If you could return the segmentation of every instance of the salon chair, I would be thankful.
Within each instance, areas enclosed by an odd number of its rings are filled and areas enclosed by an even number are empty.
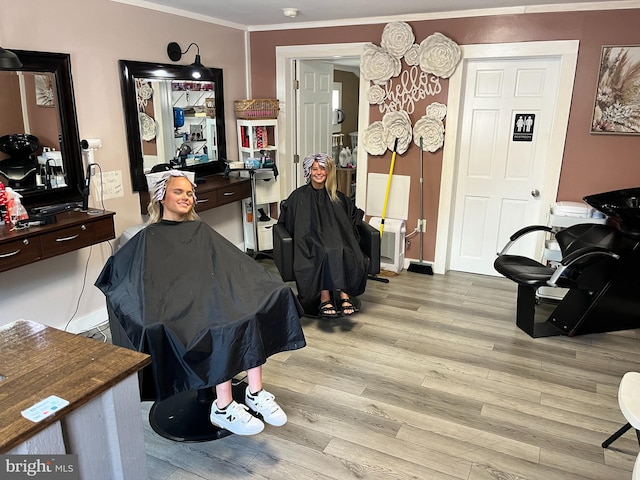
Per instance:
[[[213,425],[209,420],[210,407],[215,397],[214,387],[183,391],[161,400],[156,400],[152,369],[157,367],[152,364],[139,373],[141,400],[154,402],[149,412],[149,424],[157,434],[174,441],[185,442],[196,442],[216,440],[231,435],[231,432]],[[112,342],[116,345],[131,349],[136,350],[130,339],[124,326],[117,320],[117,316],[112,310],[108,302],[107,304]],[[118,248],[122,246],[147,225],[140,224],[127,228],[121,235]],[[247,385],[245,381],[234,379],[232,383],[233,398],[239,401],[244,398],[244,392]]]
[[[274,262],[284,282],[295,281],[293,267],[294,245],[291,235],[282,224],[277,223],[273,227],[273,256]],[[381,279],[375,276],[380,273],[380,255],[381,249],[380,232],[374,227],[365,222],[362,222],[357,226],[360,237],[360,247],[363,253],[369,260],[369,267],[368,276],[369,280],[387,281],[387,279]],[[306,314],[313,316],[317,316],[317,309],[307,305],[303,305]],[[354,306],[359,309],[359,299],[355,298]]]
[[[496,271],[518,284],[516,319],[516,325],[532,337],[559,335],[573,336],[579,334],[620,330],[640,327],[640,274],[639,239],[628,235],[613,226],[587,223],[574,225],[559,231],[555,235],[563,258],[556,269],[530,258],[509,253],[515,242],[527,235],[542,232],[553,235],[551,227],[539,225],[526,227],[514,233],[494,262]],[[558,287],[569,289],[558,303],[546,304],[539,300],[536,294],[538,288],[543,286]]]
[[[39,149],[39,139],[35,136],[28,134],[12,134],[0,137],[0,151],[10,156],[4,159],[0,159],[0,174],[7,179],[8,186],[18,192],[36,188],[36,175],[39,164],[33,154]]]

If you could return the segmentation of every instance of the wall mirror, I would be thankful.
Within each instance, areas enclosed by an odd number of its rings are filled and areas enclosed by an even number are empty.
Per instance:
[[[79,137],[69,54],[13,50],[23,64],[21,68],[9,71],[0,71],[0,161],[0,180],[6,186],[11,186],[23,196],[23,203],[28,207],[81,200],[80,186],[83,178],[82,157]]]
[[[197,81],[190,77],[187,66],[120,60],[121,85],[125,117],[132,184],[134,191],[148,191],[145,174],[164,165],[195,172],[197,178],[207,175],[224,172],[226,153],[222,69],[211,68],[211,75],[204,75]]]

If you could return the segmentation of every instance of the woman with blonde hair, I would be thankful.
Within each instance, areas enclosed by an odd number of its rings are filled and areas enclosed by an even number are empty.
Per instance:
[[[321,317],[332,318],[355,313],[357,308],[355,297],[363,293],[366,284],[369,261],[360,248],[357,227],[362,221],[364,212],[356,207],[352,200],[337,189],[335,161],[325,153],[306,156],[303,163],[307,184],[297,189],[283,202],[278,222],[282,224],[292,236],[294,248],[293,267],[299,300],[307,312],[317,312]]]
[[[125,244],[108,260],[95,285],[106,294],[109,310],[116,318],[109,318],[114,343],[150,354],[153,362],[143,370],[141,378],[142,399],[161,400],[182,392],[215,387],[216,397],[211,406],[209,421],[214,425],[240,435],[253,435],[263,430],[265,424],[247,410],[260,415],[264,422],[277,426],[284,425],[288,418],[272,394],[262,388],[262,366],[273,353],[305,347],[305,341],[299,320],[302,310],[291,289],[197,217],[194,208],[196,200],[195,186],[182,171],[168,170],[155,185],[148,210],[150,214],[149,224]],[[232,378],[243,371],[247,372],[248,382],[242,404],[232,398]]]

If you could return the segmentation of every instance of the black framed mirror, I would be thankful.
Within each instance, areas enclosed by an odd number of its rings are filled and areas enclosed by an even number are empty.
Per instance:
[[[148,191],[145,174],[164,165],[195,172],[196,178],[224,172],[226,153],[223,83],[222,69],[210,68],[210,75],[204,75],[196,81],[189,76],[188,66],[119,60],[121,83],[133,191]]]
[[[24,65],[20,68],[0,71],[0,110],[2,114],[0,121],[0,181],[18,191],[23,197],[22,203],[28,208],[51,204],[78,201],[82,199],[80,186],[83,182],[82,158],[69,54],[20,50],[12,50]]]

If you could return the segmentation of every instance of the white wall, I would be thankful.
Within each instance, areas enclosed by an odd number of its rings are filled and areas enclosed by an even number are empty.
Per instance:
[[[102,138],[102,148],[96,151],[95,160],[106,171],[120,170],[122,174],[124,197],[105,200],[106,210],[115,211],[116,236],[128,227],[142,222],[137,193],[132,192],[131,187],[118,66],[118,59],[170,63],[166,53],[166,45],[173,40],[185,47],[192,42],[198,43],[204,65],[223,68],[228,159],[237,157],[233,101],[245,97],[246,82],[244,36],[242,31],[105,0],[57,0],[53,3],[47,0],[0,0],[0,44],[2,48],[70,53],[80,138]],[[104,297],[93,285],[112,249],[106,243],[5,272],[0,273],[0,326],[22,317],[62,329],[71,318],[97,317],[104,314]],[[204,213],[203,218],[237,246],[242,243],[240,204],[236,203]],[[187,64],[193,61],[190,51],[180,63]]]

